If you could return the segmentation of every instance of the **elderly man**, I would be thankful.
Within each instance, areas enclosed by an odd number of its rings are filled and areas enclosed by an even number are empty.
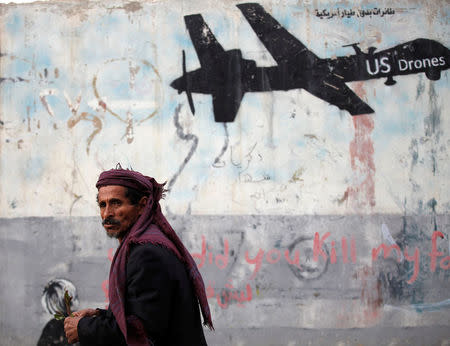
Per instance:
[[[97,198],[103,225],[108,236],[119,239],[119,246],[112,261],[109,278],[109,310],[93,309],[86,309],[73,313],[74,317],[66,318],[64,324],[66,336],[70,343],[80,341],[81,345],[206,345],[200,318],[199,305],[204,319],[204,324],[213,329],[211,317],[202,278],[194,261],[162,213],[159,203],[164,191],[163,184],[159,184],[153,179],[135,171],[120,168],[102,172],[96,185],[98,192]]]

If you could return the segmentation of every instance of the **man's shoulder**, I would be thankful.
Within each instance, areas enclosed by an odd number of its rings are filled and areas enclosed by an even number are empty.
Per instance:
[[[169,249],[162,245],[149,242],[144,243],[135,243],[130,245],[129,254],[128,259],[132,261],[139,261],[143,259],[150,258],[157,259],[163,261],[177,259],[175,254]]]
[[[139,243],[131,245],[127,263],[127,275],[147,275],[151,273],[152,276],[157,275],[167,275],[172,278],[184,276],[185,270],[184,265],[172,251],[161,245],[149,243]]]

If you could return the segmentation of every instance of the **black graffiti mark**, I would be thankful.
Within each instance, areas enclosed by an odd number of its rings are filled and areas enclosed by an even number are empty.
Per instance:
[[[185,158],[175,174],[169,181],[167,189],[169,193],[170,192],[178,177],[181,173],[187,164],[190,160],[197,148],[198,144],[198,137],[192,134],[184,134],[184,130],[179,121],[179,114],[181,109],[181,105],[178,105],[175,110],[174,119],[174,124],[176,128],[176,132],[179,138],[185,141],[191,141],[193,142],[190,150],[188,154]]]
[[[315,12],[317,17],[321,19],[330,19],[335,17],[340,18],[350,18],[354,16],[362,18],[367,17],[378,16],[383,17],[386,15],[393,15],[396,13],[394,8],[387,8],[381,9],[382,8],[365,9],[356,9],[356,11],[352,9],[344,9],[338,8],[336,9],[329,9],[331,10],[324,9],[320,10],[316,9]]]
[[[329,251],[327,245],[323,244],[323,249],[327,256],[326,261],[320,260],[316,262],[312,259],[313,255],[312,243],[313,239],[312,237],[307,237],[301,236],[293,241],[288,247],[289,252],[291,257],[294,257],[294,253],[297,249],[300,254],[300,268],[292,264],[288,263],[289,267],[295,276],[300,280],[312,280],[320,278],[327,271],[329,262]]]
[[[412,159],[411,165],[411,169],[412,171],[413,167],[417,165],[419,156],[418,142],[417,139],[412,139],[409,147],[409,151],[411,155]]]
[[[407,283],[415,271],[413,262],[403,259],[399,263],[394,256],[384,260],[379,266],[378,280],[381,282],[383,291],[383,301],[387,303],[399,303],[404,306],[405,302],[413,304],[418,311],[421,309],[438,309],[440,304],[434,305],[424,304],[429,289],[426,284],[427,280],[426,274],[418,276],[416,280],[412,283]],[[428,247],[432,240],[432,233],[440,229],[445,228],[443,225],[438,226],[438,222],[436,212],[437,201],[433,198],[425,204],[430,208],[432,212],[430,216],[433,224],[433,230],[431,233],[428,227],[425,227],[414,217],[406,215],[406,208],[402,217],[401,231],[394,238],[401,251],[406,254],[407,250],[411,256],[414,248],[419,249],[420,253],[428,253],[430,249]],[[418,272],[431,274],[429,263],[425,260],[420,260]],[[449,275],[448,270],[440,273],[441,279],[448,280]]]
[[[425,294],[424,289],[424,278],[420,277],[412,284],[407,283],[413,272],[414,268],[410,261],[404,260],[400,262],[393,258],[387,258],[380,265],[378,279],[381,283],[383,299],[386,303],[395,303],[404,302],[408,300],[414,303],[423,302]],[[423,232],[419,224],[412,219],[409,222],[405,210],[405,215],[403,215],[402,220],[401,232],[394,238],[395,244],[397,244],[403,253],[406,248],[411,249],[417,246],[418,248],[428,237]],[[420,264],[420,271],[426,271],[425,265],[422,261]]]
[[[402,271],[395,259],[389,258],[383,261],[383,267],[380,271],[378,275],[378,279],[381,283],[383,295],[383,300],[387,303],[399,302],[403,299],[411,298],[411,293],[408,286],[411,286],[406,283],[407,277]]]
[[[37,72],[37,73],[39,77],[39,82],[46,85],[50,84],[54,84],[54,82],[53,80],[49,80],[49,70],[46,68],[44,68],[43,73],[42,75],[42,72]],[[58,68],[55,68],[53,72],[54,73],[53,75],[55,79],[58,79],[59,77],[59,72]]]
[[[430,85],[429,92],[429,97],[431,108],[429,116],[426,117],[424,121],[425,125],[425,135],[433,139],[431,152],[432,166],[432,171],[433,175],[436,175],[437,168],[436,149],[437,144],[438,144],[441,132],[440,130],[441,122],[441,109],[438,105],[437,98],[437,94],[435,89],[433,85]]]
[[[424,80],[421,75],[417,86],[416,101],[418,100],[421,95],[422,95],[425,90],[425,84]]]
[[[436,210],[437,202],[435,198],[432,198],[432,199],[428,201],[427,206],[431,208],[433,217],[434,229],[434,231],[436,231],[438,230],[436,214]]]
[[[387,78],[385,85],[390,86],[395,84],[394,76],[423,73],[431,80],[439,80],[442,72],[450,67],[450,54],[447,48],[434,40],[419,38],[376,53],[376,47],[369,47],[367,54],[359,48],[358,43],[347,45],[353,47],[355,55],[326,59],[319,58],[300,41],[290,33],[257,3],[247,3],[237,5],[247,21],[276,62],[276,67],[257,67],[255,61],[242,58],[241,50],[235,49],[225,51],[217,40],[200,14],[189,15],[184,17],[186,25],[202,68],[188,72],[184,71],[183,76],[174,80],[170,85],[180,93],[185,91],[188,96],[193,93],[212,94],[215,122],[234,122],[245,92],[257,92],[298,89],[304,89],[315,96],[354,115],[373,113],[373,109],[351,90],[345,83],[381,78]]]
[[[36,71],[35,67],[33,63],[26,59],[22,58],[9,54],[4,53],[0,53],[0,58],[5,57],[6,59],[9,58],[11,62],[13,61],[17,61],[23,64],[29,65],[29,70],[28,75],[34,75],[34,78],[30,79],[18,76],[14,77],[6,77],[0,76],[0,84],[4,82],[9,81],[15,83],[20,82],[24,82],[29,83],[36,80],[41,84],[51,84],[54,82],[48,82],[47,77],[48,79],[49,73],[48,68],[45,68],[43,73]],[[59,71],[57,67],[54,70],[55,79],[59,77]]]
[[[245,240],[245,232],[243,231],[229,231],[231,232],[226,232],[224,233],[228,236],[232,236],[234,235],[239,237],[240,238],[238,243],[237,248],[230,249],[230,253],[229,251],[231,261],[229,261],[230,264],[227,269],[227,275],[229,275],[232,273],[235,266],[237,262],[238,256],[240,254],[242,246]],[[223,237],[221,240],[222,243],[221,246],[224,247],[223,241]]]
[[[245,168],[243,168],[242,167],[242,162],[234,162],[233,145],[231,148],[231,162],[235,167],[242,168],[240,171],[239,172],[239,181],[251,182],[255,182],[250,174],[246,173],[245,173],[248,169],[254,157],[252,154],[256,147],[258,143],[259,142],[255,142],[255,144],[251,147],[250,151],[243,157],[246,159],[246,164]],[[262,155],[258,154],[260,161],[262,160]],[[264,178],[260,181],[265,180],[269,180]]]
[[[425,120],[425,135],[429,137],[436,135],[438,140],[439,135],[439,131],[441,123],[440,119],[441,114],[441,110],[438,105],[437,98],[437,94],[435,89],[433,85],[430,85],[429,92],[429,98],[431,107],[430,114]]]
[[[222,160],[221,159],[222,157],[225,153],[228,148],[229,142],[229,135],[226,122],[222,125],[224,126],[225,135],[225,139],[224,144],[221,150],[221,151],[214,161],[213,166],[217,168],[220,168],[225,166],[225,162]]]
[[[14,83],[17,82],[29,82],[29,80],[19,77],[15,78],[9,77],[8,78],[0,77],[0,84],[6,81],[10,81]]]
[[[8,77],[0,76],[0,85],[4,82],[13,82],[11,83],[24,82],[28,83],[32,80],[17,76],[15,77]],[[14,60],[30,64],[30,62],[29,61],[10,54],[0,52],[0,58],[4,58],[2,57],[8,58],[12,61],[14,61]]]

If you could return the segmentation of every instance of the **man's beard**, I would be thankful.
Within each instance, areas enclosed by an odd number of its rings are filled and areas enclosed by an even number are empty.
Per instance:
[[[106,231],[108,237],[111,238],[117,239],[119,238],[123,238],[126,234],[128,231],[129,230],[125,230],[120,232],[114,233],[108,233],[110,232]]]
[[[128,231],[128,229],[118,232],[111,233],[106,230],[107,236],[110,238],[116,238],[114,239],[122,238],[125,236]],[[113,225],[120,226],[120,221],[117,220],[112,218],[107,218],[102,221],[102,225]]]

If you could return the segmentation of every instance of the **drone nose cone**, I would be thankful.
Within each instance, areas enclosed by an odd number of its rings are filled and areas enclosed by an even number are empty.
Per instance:
[[[183,84],[181,76],[180,78],[175,79],[170,85],[172,88],[176,89],[180,94],[183,90]]]

